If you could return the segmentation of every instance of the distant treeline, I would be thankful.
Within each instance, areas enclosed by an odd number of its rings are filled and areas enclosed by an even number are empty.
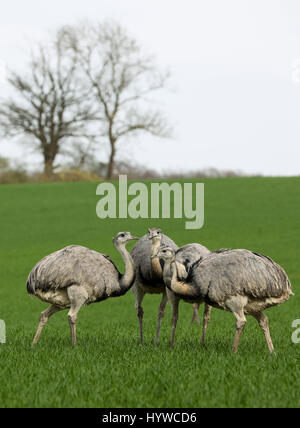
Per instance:
[[[0,157],[0,184],[19,183],[50,182],[94,181],[105,180],[107,164],[84,165],[80,166],[76,165],[67,165],[57,170],[50,177],[41,172],[30,172],[25,167],[18,165],[12,165],[7,158]],[[149,169],[143,165],[135,164],[132,162],[116,162],[114,168],[114,173],[112,179],[116,179],[121,174],[127,175],[128,179],[134,180],[153,179],[172,179],[195,178],[208,178],[231,177],[243,177],[250,176],[240,171],[226,170],[220,170],[216,168],[207,168],[179,173],[174,171],[159,172],[153,169]]]

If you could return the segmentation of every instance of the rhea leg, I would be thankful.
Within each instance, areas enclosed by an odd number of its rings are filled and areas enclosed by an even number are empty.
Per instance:
[[[140,335],[140,342],[142,345],[143,341],[143,316],[144,312],[142,306],[142,302],[145,295],[145,292],[142,290],[135,284],[133,288],[132,289],[133,292],[135,297],[135,308],[136,310],[139,323]]]
[[[194,303],[193,305],[192,303],[193,309],[193,314],[191,322],[192,325],[195,320],[196,320],[197,324],[200,325],[199,315],[198,313],[200,304],[198,303]]]
[[[48,321],[51,316],[55,313],[63,309],[55,305],[50,305],[45,311],[41,312],[38,327],[35,336],[33,340],[32,344],[36,344],[38,341],[41,333],[44,326]]]
[[[247,321],[244,312],[244,308],[246,305],[248,301],[247,297],[241,296],[234,296],[230,298],[225,302],[225,303],[228,309],[232,312],[235,317],[236,321],[236,331],[234,343],[233,348],[233,352],[237,354],[240,337]]]
[[[175,338],[175,332],[178,319],[178,314],[179,298],[174,295],[174,293],[167,289],[167,294],[168,300],[169,300],[172,307],[172,325],[171,340],[170,344],[172,348],[174,346]]]
[[[274,352],[274,348],[270,334],[269,328],[269,324],[267,316],[262,312],[260,312],[258,313],[252,314],[254,318],[258,321],[259,325],[264,333],[268,348],[271,354],[272,353]]]
[[[68,313],[68,319],[70,327],[72,345],[75,346],[76,344],[76,325],[78,313],[80,309],[86,302],[88,298],[88,294],[84,289],[80,288],[77,286],[70,286],[67,290],[68,295],[71,305],[71,307]]]
[[[244,314],[243,310],[238,311],[240,312],[235,312],[233,313],[236,319],[236,333],[233,348],[233,352],[237,354],[239,342],[242,332],[247,321]]]
[[[159,336],[162,319],[164,317],[166,305],[168,301],[167,294],[166,296],[166,291],[164,291],[163,294],[159,307],[158,316],[158,321],[156,334],[155,343],[158,344],[159,340]]]
[[[201,341],[201,345],[204,346],[205,342],[206,334],[207,330],[207,326],[210,320],[210,315],[212,307],[205,303],[204,306],[203,326],[203,332]]]

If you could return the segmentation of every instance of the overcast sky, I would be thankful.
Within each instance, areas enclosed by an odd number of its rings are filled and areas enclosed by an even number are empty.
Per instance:
[[[162,96],[161,104],[170,122],[174,125],[176,138],[168,141],[157,140],[152,137],[141,137],[136,145],[131,144],[119,152],[119,157],[130,158],[159,170],[186,170],[209,167],[238,170],[250,173],[262,173],[266,175],[300,175],[300,2],[296,0],[163,0],[67,0],[10,0],[1,4],[0,19],[0,63],[5,63],[11,68],[23,68],[26,63],[26,49],[32,42],[45,38],[51,30],[62,24],[75,24],[85,18],[96,20],[113,18],[123,24],[148,52],[156,54],[157,62],[162,68],[166,67],[172,72],[171,91]],[[0,145],[0,154],[14,158],[22,157],[27,164],[40,161],[39,156],[28,154],[28,148],[2,141]],[[6,93],[8,84],[1,82],[0,91]]]

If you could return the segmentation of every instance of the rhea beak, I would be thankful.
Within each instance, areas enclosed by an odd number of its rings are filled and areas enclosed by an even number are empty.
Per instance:
[[[161,235],[155,234],[153,235],[148,235],[148,239],[151,240],[156,238],[161,240]]]
[[[156,257],[158,257],[158,253],[153,255],[150,257],[152,259]]]
[[[138,240],[141,238],[135,237],[132,236],[130,239],[131,240]]]

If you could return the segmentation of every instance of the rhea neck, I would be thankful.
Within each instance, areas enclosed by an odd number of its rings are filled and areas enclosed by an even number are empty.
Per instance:
[[[159,258],[155,256],[161,244],[161,236],[153,238],[152,237],[151,244],[151,248],[150,257],[151,255],[150,262],[150,274],[152,279],[160,279],[160,281],[163,277],[163,271],[160,262]]]
[[[179,295],[183,297],[189,298],[193,298],[197,297],[195,290],[192,283],[183,281],[179,281],[178,277],[177,266],[176,262],[175,257],[165,260],[163,274],[163,278],[166,285],[170,290]]]
[[[125,271],[124,273],[121,277],[119,281],[119,286],[120,284],[121,291],[125,293],[128,289],[130,289],[133,284],[135,277],[135,271],[133,261],[129,253],[126,248],[126,243],[119,243],[118,241],[114,243],[114,244],[116,248],[120,253],[123,259],[125,266]]]

